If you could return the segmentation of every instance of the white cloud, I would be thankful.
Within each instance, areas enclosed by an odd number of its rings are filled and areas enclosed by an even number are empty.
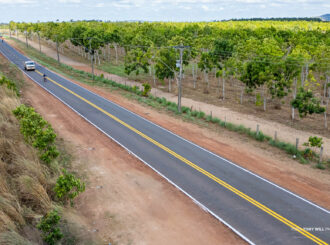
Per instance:
[[[0,4],[21,4],[34,3],[37,1],[33,0],[0,0]]]
[[[61,3],[79,3],[82,1],[80,0],[57,0]]]
[[[101,8],[105,6],[105,4],[103,3],[98,3],[95,5],[97,8]]]

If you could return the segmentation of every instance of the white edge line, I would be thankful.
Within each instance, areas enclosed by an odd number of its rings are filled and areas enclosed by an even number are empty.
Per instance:
[[[229,160],[222,157],[196,144],[186,139],[155,123],[119,105],[101,96],[94,92],[87,89],[76,83],[71,81],[60,74],[52,72],[51,70],[46,67],[42,65],[38,64],[40,66],[47,70],[51,71],[51,72],[69,82],[91,93],[104,100],[109,102],[114,105],[119,107],[132,114],[144,120],[165,131],[191,144],[220,159],[256,177],[272,185],[301,200],[327,213],[328,214],[330,214],[330,211],[296,194],[264,178],[259,175],[248,170],[234,163]]]
[[[131,154],[142,162],[149,167],[159,175],[170,183],[187,196],[196,204],[203,210],[209,213],[229,228],[235,233],[249,244],[254,245],[254,243],[224,220],[218,216],[213,212],[189,194],[160,172],[145,161],[122,144],[97,126],[88,119],[81,114],[61,99],[51,92],[46,88],[34,80],[31,76],[27,74],[19,67],[15,64],[16,63],[10,62],[16,66],[27,76],[39,86],[51,94],[81,117],[100,131],[123,148],[130,154]],[[11,61],[4,53],[0,51],[9,61]]]
[[[132,114],[144,120],[165,131],[197,147],[198,148],[203,150],[220,159],[225,161],[230,164],[256,177],[278,188],[307,203],[327,213],[328,214],[330,214],[330,211],[304,198],[278,185],[252,172],[216,154],[190,141],[158,125],[135,113],[109,100],[101,96],[96,93],[85,88],[76,83],[71,81],[60,74],[52,72],[51,70],[46,67],[42,65],[38,64],[40,66],[47,70],[51,71],[51,72],[69,82],[91,93],[104,100],[109,102],[114,105],[119,107]],[[22,55],[26,57],[26,56],[22,54],[13,47],[11,45],[7,44],[7,45],[11,47],[15,50]],[[9,58],[6,55],[7,59]]]
[[[303,201],[327,213],[328,214],[330,214],[330,211],[298,195],[262,177],[257,174],[250,171],[214,153],[188,140],[162,127],[133,112],[107,99],[83,87],[78,84],[73,82],[61,75],[53,72],[56,75],[73,84],[91,93],[104,100],[109,102],[114,105],[119,107],[132,114],[144,120],[165,131],[177,137],[186,142],[190,143],[190,144],[195,146],[200,149],[201,149],[222,160],[258,178],[270,184]],[[46,67],[42,65],[38,64],[40,66],[47,70],[52,71],[50,70]],[[18,51],[13,47],[11,45],[7,44],[19,53],[24,56],[25,56]],[[6,55],[7,59],[9,58]]]

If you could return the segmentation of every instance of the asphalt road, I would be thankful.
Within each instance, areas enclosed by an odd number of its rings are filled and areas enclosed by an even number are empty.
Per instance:
[[[253,244],[328,244],[330,240],[330,211],[319,206],[242,168],[235,164],[174,134],[131,112],[110,101],[99,96],[55,74],[41,66],[37,65],[37,71],[24,72],[35,82],[72,109],[81,116],[142,161],[186,194],[205,210],[227,225],[247,242]],[[0,52],[23,71],[23,61],[29,60],[5,42],[0,43]],[[42,73],[46,73],[49,78],[48,82],[43,82]]]

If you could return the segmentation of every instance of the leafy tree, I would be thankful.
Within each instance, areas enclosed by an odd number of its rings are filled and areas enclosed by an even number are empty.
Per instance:
[[[324,107],[320,105],[320,101],[316,98],[315,98],[311,90],[306,90],[303,88],[299,88],[299,91],[295,99],[291,101],[291,105],[298,110],[300,117],[304,117],[308,114],[312,114],[314,113],[319,114],[324,112],[325,108]]]
[[[250,61],[249,61],[245,64],[243,72],[240,78],[241,81],[246,84],[247,88],[254,89],[263,85],[267,82],[271,80],[273,78],[271,66],[271,62],[268,58],[264,57],[266,58],[254,58]]]

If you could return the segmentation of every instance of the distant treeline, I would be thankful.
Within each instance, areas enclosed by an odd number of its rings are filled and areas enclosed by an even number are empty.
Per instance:
[[[313,17],[315,18],[306,17],[294,18],[290,17],[287,17],[283,18],[248,18],[232,19],[227,21],[308,21],[319,22],[324,21],[319,17]]]

